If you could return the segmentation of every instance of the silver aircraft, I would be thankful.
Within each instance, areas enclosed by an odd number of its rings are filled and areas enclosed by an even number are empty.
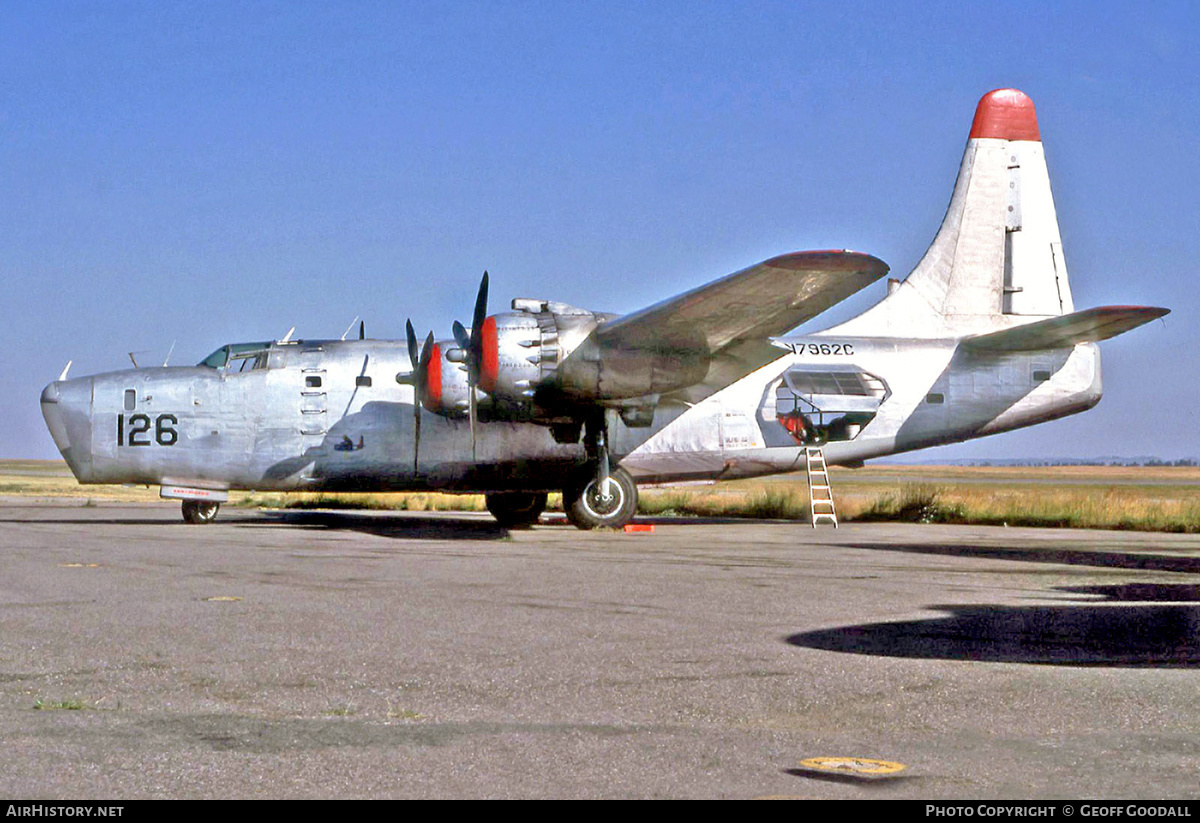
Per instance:
[[[1168,313],[1162,308],[1116,306],[1075,311],[1034,106],[1019,90],[991,91],[979,102],[946,216],[928,251],[905,280],[890,280],[887,296],[866,312],[833,328],[796,338],[780,336],[886,274],[888,266],[870,255],[847,251],[786,253],[627,316],[614,316],[541,299],[513,299],[510,312],[488,316],[485,272],[470,330],[455,322],[451,339],[419,341],[410,321],[406,341],[354,340],[283,340],[225,345],[193,367],[137,368],[50,383],[40,396],[43,414],[56,445],[80,483],[158,484],[163,498],[180,499],[188,523],[211,522],[230,489],[483,492],[492,515],[510,527],[535,523],[551,491],[562,491],[569,520],[581,528],[624,525],[635,513],[638,482],[740,478],[803,469],[808,446],[821,445],[832,464],[859,465],[866,459],[993,434],[1085,411],[1102,397],[1097,343]]]

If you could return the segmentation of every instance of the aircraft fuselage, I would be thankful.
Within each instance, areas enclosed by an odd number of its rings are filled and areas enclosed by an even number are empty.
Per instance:
[[[588,460],[581,443],[557,444],[547,427],[526,422],[494,421],[479,423],[475,455],[472,459],[468,420],[423,411],[419,463],[414,467],[413,391],[394,377],[410,370],[402,342],[367,340],[270,344],[257,368],[168,367],[125,370],[50,384],[41,399],[54,440],[81,482],[158,484],[217,489],[296,490],[554,490],[585,469]],[[639,480],[662,481],[753,476],[803,469],[804,443],[786,420],[798,393],[814,444],[821,442],[830,463],[848,463],[1018,428],[1091,408],[1101,394],[1098,348],[1092,344],[1030,353],[979,355],[958,349],[957,341],[813,336],[788,339],[792,351],[694,406],[660,404],[651,427],[631,428],[609,413],[610,444],[615,457]],[[866,375],[873,388],[815,395],[795,381],[833,374]],[[852,406],[850,424],[818,420],[823,415],[845,415],[843,406]],[[803,404],[805,397],[820,396],[817,406]]]

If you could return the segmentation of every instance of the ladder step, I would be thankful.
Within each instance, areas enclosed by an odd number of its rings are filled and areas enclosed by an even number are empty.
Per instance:
[[[810,511],[812,528],[816,528],[818,522],[831,522],[836,529],[838,524],[827,465],[821,447],[805,447],[807,479],[810,493]]]

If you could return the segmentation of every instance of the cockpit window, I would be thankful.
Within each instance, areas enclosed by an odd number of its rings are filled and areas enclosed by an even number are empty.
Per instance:
[[[266,368],[267,362],[267,352],[263,351],[240,354],[232,354],[228,371],[246,372],[258,369]]]
[[[251,343],[233,344],[225,346],[212,353],[197,365],[221,370],[227,367],[229,372],[244,372],[267,368],[270,343]]]
[[[217,369],[222,368],[227,364],[229,353],[229,347],[222,347],[214,352],[197,364],[199,366]]]

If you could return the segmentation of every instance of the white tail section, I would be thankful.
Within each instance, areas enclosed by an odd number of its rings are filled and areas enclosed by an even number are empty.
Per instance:
[[[953,194],[941,227],[926,253],[906,279],[879,305],[837,328],[836,332],[919,336],[975,334],[1071,312],[1073,307],[1045,157],[1032,101],[1019,90],[1003,89],[990,92],[979,102]]]

